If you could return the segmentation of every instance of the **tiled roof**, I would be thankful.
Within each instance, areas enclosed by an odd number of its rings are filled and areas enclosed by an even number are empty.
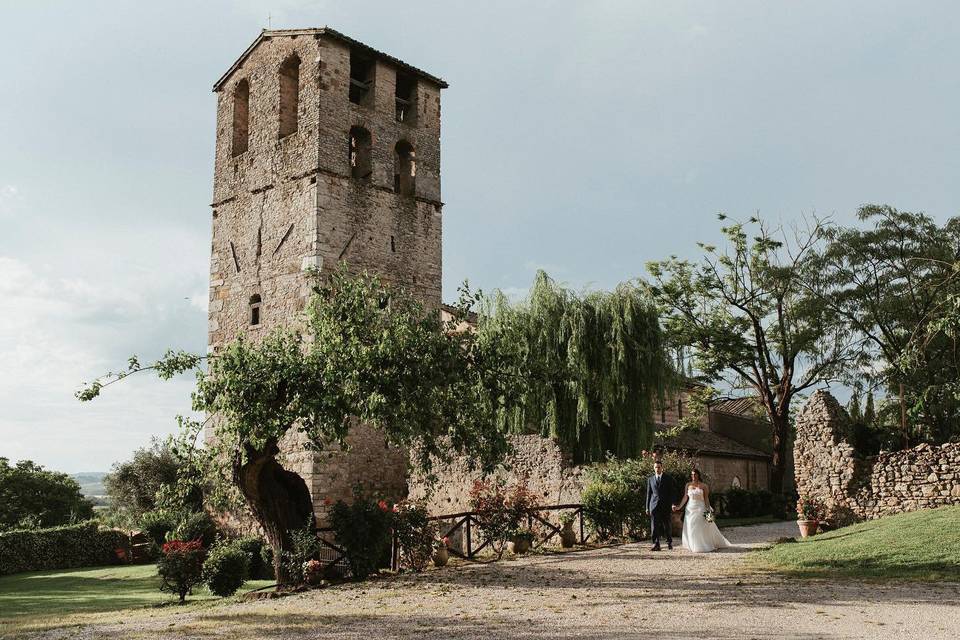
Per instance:
[[[710,454],[733,457],[743,457],[769,459],[769,455],[761,451],[740,443],[730,438],[710,431],[693,429],[683,430],[677,435],[658,440],[657,444],[672,449],[680,449],[697,454]],[[665,425],[661,428],[670,428]]]
[[[306,35],[312,35],[316,36],[325,35],[338,39],[354,47],[359,48],[376,57],[390,62],[400,68],[431,81],[443,89],[449,86],[446,81],[367,45],[328,27],[315,28],[276,30],[263,29],[255,40],[233,64],[228,70],[213,86],[213,91],[216,92],[255,49],[260,43],[273,37],[284,37]]]
[[[711,411],[753,418],[759,418],[763,415],[757,412],[762,412],[762,408],[756,397],[742,397],[740,398],[731,398],[719,400],[710,404]]]

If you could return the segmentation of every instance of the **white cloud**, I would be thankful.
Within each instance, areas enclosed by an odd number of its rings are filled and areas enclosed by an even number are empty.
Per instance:
[[[7,184],[0,187],[0,216],[12,215],[22,199],[19,189],[15,185]]]
[[[166,302],[176,293],[166,292],[164,281],[146,282],[134,277],[103,284],[75,276],[65,277],[38,271],[19,259],[0,256],[0,298],[5,303],[0,318],[0,406],[5,407],[0,417],[0,454],[14,459],[29,458],[55,468],[70,471],[107,469],[112,462],[127,457],[133,449],[144,444],[152,434],[173,432],[175,414],[189,411],[190,378],[164,383],[145,375],[114,387],[94,402],[82,404],[73,396],[80,384],[106,371],[122,368],[128,355],[137,351],[150,358],[168,346],[194,346],[202,340],[205,317],[185,301],[178,310]],[[169,342],[184,332],[201,336],[187,345],[174,345]]]

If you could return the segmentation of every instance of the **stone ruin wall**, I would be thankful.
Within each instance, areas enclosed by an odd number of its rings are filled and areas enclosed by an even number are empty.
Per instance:
[[[794,451],[797,490],[801,498],[812,497],[820,499],[826,506],[829,517],[843,522],[852,519],[874,519],[884,515],[950,505],[960,505],[960,443],[950,443],[940,446],[922,445],[909,449],[861,459],[843,436],[849,419],[844,409],[830,393],[822,390],[814,393],[801,410],[797,418]]]

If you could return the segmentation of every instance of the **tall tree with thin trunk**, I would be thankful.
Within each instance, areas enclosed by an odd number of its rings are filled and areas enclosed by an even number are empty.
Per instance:
[[[858,354],[847,331],[805,287],[804,272],[808,267],[822,227],[820,222],[788,234],[770,228],[760,220],[752,217],[748,223],[733,223],[721,228],[728,246],[723,249],[700,243],[704,256],[697,262],[675,258],[647,264],[652,280],[650,288],[660,307],[667,334],[674,345],[688,347],[700,376],[712,383],[721,381],[755,395],[763,407],[771,427],[772,457],[771,489],[779,492],[783,489],[790,431],[790,409],[796,396],[811,387],[835,379],[839,370],[852,364]],[[756,231],[752,238],[748,233],[748,225]]]

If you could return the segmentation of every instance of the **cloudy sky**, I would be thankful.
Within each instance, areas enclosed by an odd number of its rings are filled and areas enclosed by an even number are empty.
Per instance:
[[[80,382],[122,364],[131,353],[155,357],[168,347],[204,350],[215,108],[211,85],[267,24],[280,28],[329,25],[448,80],[443,113],[444,287],[448,299],[464,277],[479,287],[523,291],[538,267],[575,286],[607,287],[642,274],[645,261],[674,254],[693,255],[696,240],[716,239],[716,212],[790,220],[814,213],[849,222],[859,204],[879,201],[945,218],[960,214],[960,38],[956,38],[960,6],[949,2],[613,2],[406,1],[138,2],[0,0],[0,265],[0,457],[27,458],[67,472],[105,470],[156,435],[173,431],[175,415],[189,408],[190,379],[162,383],[147,378],[113,388],[95,403],[80,405],[71,396]]]

